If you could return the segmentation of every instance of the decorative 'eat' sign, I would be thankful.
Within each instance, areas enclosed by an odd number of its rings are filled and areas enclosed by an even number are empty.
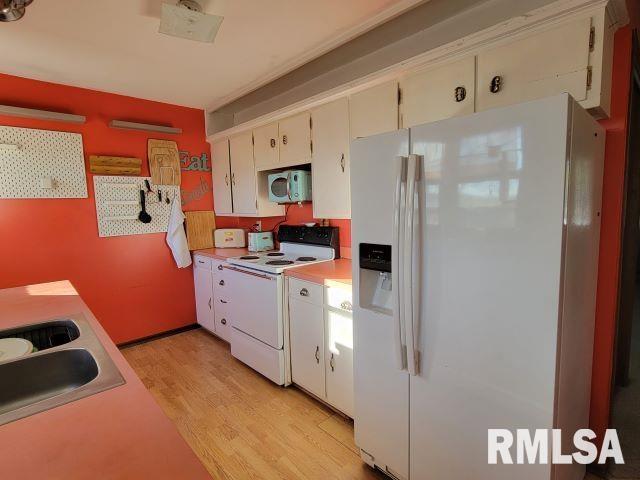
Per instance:
[[[200,157],[196,156],[191,156],[188,151],[180,151],[180,162],[182,171],[203,171],[208,172],[212,170],[209,164],[207,153],[202,153]]]

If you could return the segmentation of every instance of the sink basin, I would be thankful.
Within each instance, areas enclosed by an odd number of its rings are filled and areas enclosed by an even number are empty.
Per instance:
[[[79,314],[65,318],[0,331],[0,338],[17,337],[29,339],[38,348],[38,352],[21,358],[0,362],[0,377],[2,384],[0,391],[0,425],[56,407],[98,393],[125,383],[124,379],[83,316]]]

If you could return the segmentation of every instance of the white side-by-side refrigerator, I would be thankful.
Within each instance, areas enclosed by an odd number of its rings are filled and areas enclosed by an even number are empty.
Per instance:
[[[355,440],[365,462],[400,480],[583,480],[584,465],[488,465],[488,429],[563,429],[564,452],[573,452],[572,440],[575,430],[588,427],[604,148],[604,131],[569,95],[561,95],[352,141],[351,169],[354,323]]]

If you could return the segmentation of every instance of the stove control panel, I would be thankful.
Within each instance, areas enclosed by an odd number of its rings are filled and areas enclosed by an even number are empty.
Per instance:
[[[310,227],[298,225],[297,226],[289,225],[281,225],[278,230],[278,242],[296,243],[331,247],[336,250],[336,258],[338,258],[339,244],[339,240],[338,227],[326,227],[318,226]]]

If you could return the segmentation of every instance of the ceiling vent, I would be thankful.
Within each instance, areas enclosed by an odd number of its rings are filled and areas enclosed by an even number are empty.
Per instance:
[[[201,4],[195,0],[179,0],[177,5],[168,4],[166,3],[162,4],[162,14],[159,33],[202,42],[213,43],[224,17],[220,16],[207,14],[203,13]]]
[[[34,0],[0,0],[0,22],[9,22],[18,20],[24,16],[26,7]]]

